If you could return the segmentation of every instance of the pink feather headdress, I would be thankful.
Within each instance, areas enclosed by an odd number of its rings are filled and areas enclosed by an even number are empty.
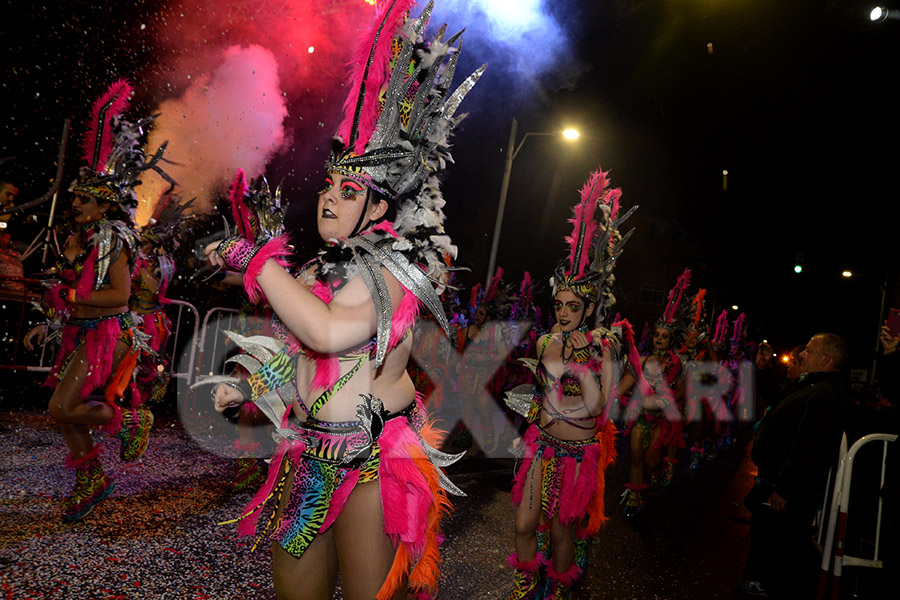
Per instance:
[[[622,236],[618,228],[638,207],[633,207],[624,214],[620,215],[621,189],[610,189],[609,175],[600,168],[589,176],[581,190],[579,202],[574,209],[573,218],[569,221],[573,226],[572,234],[565,238],[568,248],[567,256],[557,269],[551,282],[555,294],[563,290],[570,290],[585,301],[595,303],[595,314],[597,322],[605,320],[607,311],[616,300],[612,292],[613,277],[612,271],[632,231]]]
[[[134,123],[125,120],[122,116],[129,106],[133,88],[128,81],[121,79],[112,84],[94,103],[82,142],[83,159],[87,162],[80,170],[78,179],[72,184],[71,190],[83,193],[106,202],[117,204],[129,218],[138,204],[134,189],[140,182],[140,174],[147,170],[154,170],[174,188],[175,182],[158,166],[168,143],[163,143],[152,156],[148,157],[143,149],[141,141],[144,135],[144,127],[153,121],[155,117],[149,117]]]
[[[82,142],[83,158],[87,163],[88,168],[94,173],[105,173],[106,165],[113,151],[114,132],[112,122],[113,118],[121,115],[130,107],[130,98],[133,92],[133,88],[127,80],[121,79],[111,84],[108,89],[95,103],[91,112],[87,130],[84,135]]]
[[[720,314],[717,320],[713,341],[714,344],[720,347],[724,346],[728,328],[728,310],[724,309]]]

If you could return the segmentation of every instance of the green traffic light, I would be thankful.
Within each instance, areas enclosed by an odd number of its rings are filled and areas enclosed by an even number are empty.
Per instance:
[[[794,272],[799,274],[800,273],[801,273],[803,268],[801,264],[800,266],[799,264],[794,266]]]

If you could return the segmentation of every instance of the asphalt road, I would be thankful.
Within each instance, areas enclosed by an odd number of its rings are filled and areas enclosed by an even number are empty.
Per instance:
[[[137,464],[119,463],[115,446],[97,435],[106,469],[116,480],[116,491],[80,523],[66,525],[59,521],[59,503],[71,488],[71,475],[61,466],[65,448],[49,417],[39,411],[5,407],[0,416],[0,591],[4,598],[164,598],[273,599],[267,548],[250,553],[248,539],[237,540],[234,525],[215,524],[236,516],[250,495],[229,493],[228,483],[234,471],[234,461],[199,449],[174,415],[158,417],[149,451]],[[748,516],[740,503],[754,476],[743,445],[739,443],[693,473],[686,470],[687,456],[682,457],[677,477],[670,489],[649,491],[646,510],[635,524],[622,519],[619,497],[626,479],[628,452],[620,443],[620,457],[608,473],[607,504],[610,520],[593,544],[587,578],[575,597],[598,599],[736,599],[735,582],[741,579],[749,536]],[[455,500],[455,513],[446,523],[440,600],[504,599],[513,581],[505,560],[512,551],[513,514],[509,492],[514,459],[473,455],[450,468],[449,475],[468,495]]]

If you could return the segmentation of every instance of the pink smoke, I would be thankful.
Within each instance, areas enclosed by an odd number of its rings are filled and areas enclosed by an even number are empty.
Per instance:
[[[284,95],[280,87],[276,61],[271,52],[259,46],[247,47],[232,46],[224,51],[219,65],[209,74],[196,78],[180,97],[162,101],[156,112],[160,113],[149,136],[148,147],[154,149],[167,139],[169,143],[166,158],[175,163],[163,166],[168,174],[176,180],[185,199],[196,198],[195,206],[198,213],[208,210],[216,194],[237,168],[243,168],[251,179],[263,173],[268,160],[283,149],[286,141],[284,121],[288,114]],[[145,183],[139,189],[141,202],[137,216],[138,224],[146,223],[158,198],[167,185],[160,177],[145,177]]]
[[[173,0],[146,24],[153,34],[159,59],[141,74],[140,87],[158,103],[152,112],[161,114],[153,128],[148,148],[154,150],[162,141],[170,140],[166,158],[179,164],[164,166],[179,184],[185,200],[197,196],[197,211],[207,211],[217,194],[223,193],[236,168],[243,168],[251,178],[264,173],[267,162],[290,147],[292,158],[315,156],[316,166],[326,158],[320,150],[305,147],[301,140],[333,134],[340,120],[340,108],[347,91],[343,87],[354,40],[372,21],[375,9],[363,0],[285,0],[273,3],[265,0]],[[157,199],[166,186],[156,175],[143,177],[147,182],[138,189],[141,202],[138,212],[138,223],[146,222]],[[311,165],[298,165],[301,172],[316,168]]]

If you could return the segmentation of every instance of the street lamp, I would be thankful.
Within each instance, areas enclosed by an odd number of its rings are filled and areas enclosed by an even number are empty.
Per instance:
[[[516,140],[518,121],[513,117],[511,126],[509,142],[507,146],[507,152],[494,231],[493,234],[485,285],[486,289],[489,285],[495,267],[500,235],[505,209],[512,166],[514,160],[529,136],[551,136],[560,135],[560,132],[526,132],[517,145]],[[567,128],[561,133],[564,139],[573,141],[579,138],[579,131],[573,128]]]

